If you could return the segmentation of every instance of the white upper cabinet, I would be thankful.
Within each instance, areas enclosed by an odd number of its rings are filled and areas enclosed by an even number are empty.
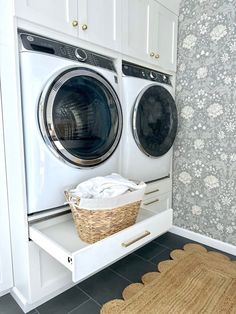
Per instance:
[[[129,56],[159,67],[165,70],[176,71],[176,58],[177,26],[178,18],[176,14],[179,0],[174,0],[165,1],[165,6],[156,0],[60,0],[54,1],[42,0],[38,1],[34,0],[15,0],[15,7],[16,15],[21,18],[78,38],[100,46],[121,52]]]
[[[181,1],[182,0],[158,0],[158,2],[171,11],[177,15],[179,15],[179,8]]]
[[[149,34],[151,26],[150,23],[150,7],[149,0],[123,0],[123,37],[124,35],[123,42],[123,52],[130,56],[145,60],[148,59],[149,61],[149,55],[150,51],[149,44]]]
[[[79,38],[111,49],[117,50],[121,49],[121,7],[122,3],[121,0],[78,0],[78,20]]]
[[[124,0],[124,28],[123,32],[124,36],[124,42],[123,49],[125,54],[147,62],[160,67],[165,70],[176,71],[176,54],[177,32],[177,27],[178,17],[176,15],[154,0]]]
[[[60,0],[54,1],[42,0],[38,1],[34,0],[15,0],[15,7],[16,15],[21,18],[50,28],[70,35],[77,36],[81,39],[112,49],[117,50],[121,50],[121,10],[122,0]]]
[[[163,68],[168,70],[175,71],[176,69],[177,40],[177,35],[178,17],[173,13],[167,9],[163,6],[152,0],[151,11],[151,16],[150,20],[152,21],[152,30],[150,42],[153,44],[151,49],[154,54],[155,63]]]
[[[77,0],[58,0],[54,1],[50,0],[42,0],[38,1],[34,0],[15,0],[15,12],[17,16],[21,18],[38,24],[53,29],[60,31],[67,34],[77,36],[78,30],[77,26],[78,14],[78,9]]]

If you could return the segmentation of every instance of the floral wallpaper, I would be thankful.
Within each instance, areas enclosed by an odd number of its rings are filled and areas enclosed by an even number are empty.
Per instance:
[[[177,74],[176,99],[179,115],[179,129],[174,148],[173,205],[174,211],[174,224],[178,226],[231,244],[236,245],[236,0],[182,0],[179,19],[178,69]]]

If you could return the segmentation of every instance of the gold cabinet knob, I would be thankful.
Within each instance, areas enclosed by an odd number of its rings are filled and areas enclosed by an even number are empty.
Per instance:
[[[154,57],[155,53],[154,55],[154,52],[151,52],[150,55],[152,57]]]
[[[85,30],[83,31],[87,30],[88,26],[85,24],[82,25],[82,30]]]
[[[73,20],[72,22],[72,26],[75,27],[79,26],[78,25],[78,21],[77,20]]]
[[[156,59],[159,59],[160,57],[161,56],[157,53],[155,56]]]

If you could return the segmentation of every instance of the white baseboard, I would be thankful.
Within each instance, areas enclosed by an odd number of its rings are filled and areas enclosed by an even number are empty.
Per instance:
[[[12,296],[21,308],[25,314],[46,302],[60,294],[76,285],[76,283],[70,283],[54,292],[44,297],[37,301],[32,303],[28,303],[27,301],[22,295],[16,287],[13,287],[10,291],[10,292]]]
[[[10,289],[6,289],[6,290],[0,292],[0,297],[1,297],[10,292]]]
[[[206,245],[212,247],[216,249],[236,256],[236,246],[208,237],[192,231],[175,226],[174,226],[168,231],[170,232],[179,235],[183,237],[189,238],[189,239]]]
[[[26,299],[20,292],[16,287],[13,287],[10,292],[11,295],[17,303],[25,313],[29,311],[31,310],[29,309],[28,311],[27,306],[27,301]]]

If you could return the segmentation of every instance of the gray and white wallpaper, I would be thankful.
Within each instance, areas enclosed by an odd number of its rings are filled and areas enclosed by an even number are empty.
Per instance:
[[[176,98],[179,114],[179,129],[174,148],[174,190],[173,194],[174,224],[183,228],[236,245],[236,0],[184,0],[181,4],[179,23],[178,70],[177,75]]]

